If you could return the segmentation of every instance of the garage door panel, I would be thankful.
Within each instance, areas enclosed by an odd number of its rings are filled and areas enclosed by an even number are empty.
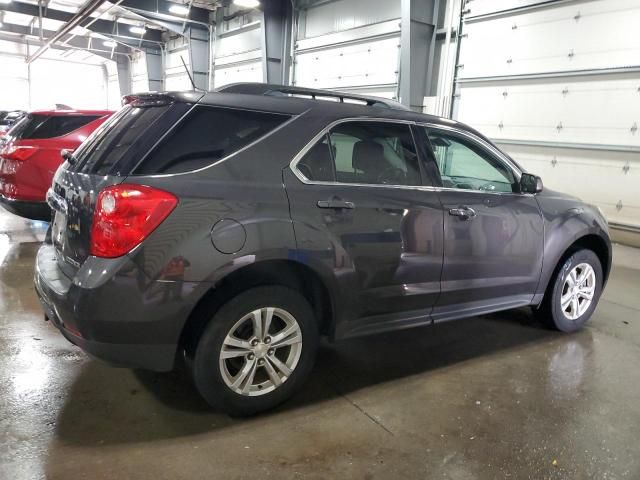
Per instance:
[[[640,146],[640,133],[634,129],[634,125],[640,129],[640,99],[638,79],[631,75],[603,76],[599,77],[551,79],[512,83],[505,82],[484,84],[463,84],[461,89],[459,119],[475,126],[493,138],[619,145]]]
[[[502,144],[500,146],[527,170],[541,176],[545,187],[571,194],[595,204],[601,208],[610,222],[640,227],[640,197],[637,193],[637,187],[640,182],[640,152],[621,152]]]
[[[214,71],[214,89],[227,84],[239,82],[263,82],[262,64],[260,60],[246,63],[233,65],[226,65],[222,67],[216,67]]]
[[[485,15],[517,8],[539,5],[548,2],[548,0],[475,0],[469,3],[469,16],[473,17],[474,16]]]
[[[397,83],[397,72],[399,49],[399,37],[392,37],[357,44],[297,53],[296,58],[296,84],[316,88],[327,88],[389,84]]]
[[[640,63],[640,37],[637,33],[637,27],[640,23],[640,4],[635,0],[600,0],[598,1],[570,4],[504,16],[468,23],[464,26],[467,37],[462,44],[459,62],[464,65],[460,72],[461,78],[519,75],[535,73],[624,67]],[[609,25],[615,25],[615,35],[605,34]]]

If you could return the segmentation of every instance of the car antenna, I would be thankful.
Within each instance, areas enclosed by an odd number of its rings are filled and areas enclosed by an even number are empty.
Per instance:
[[[192,76],[187,67],[183,57],[184,56],[180,55],[180,58],[182,62],[184,68],[192,85],[194,91],[196,91],[201,90],[196,87],[196,86]]]

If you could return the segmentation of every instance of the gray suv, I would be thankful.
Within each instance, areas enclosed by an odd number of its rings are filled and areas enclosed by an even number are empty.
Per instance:
[[[212,93],[153,93],[126,97],[128,104],[91,135],[58,170],[46,199],[54,212],[50,234],[36,256],[35,286],[47,316],[66,338],[92,355],[117,365],[167,372],[183,357],[192,372],[197,389],[210,404],[235,415],[252,414],[275,406],[297,391],[310,372],[321,335],[333,340],[435,323],[530,305],[545,323],[567,333],[581,328],[593,313],[611,268],[611,246],[606,222],[599,210],[573,197],[543,189],[541,179],[527,172],[483,135],[462,123],[413,112],[390,100],[332,92],[261,84],[234,84]]]

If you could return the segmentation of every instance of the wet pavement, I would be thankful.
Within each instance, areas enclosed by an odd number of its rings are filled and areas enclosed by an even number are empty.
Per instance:
[[[616,246],[612,278],[588,328],[572,336],[541,329],[526,309],[322,346],[311,380],[300,394],[274,412],[241,421],[209,410],[194,390],[184,372],[161,374],[113,368],[91,359],[61,337],[44,319],[32,286],[32,265],[38,242],[44,237],[45,224],[23,221],[0,210],[0,479],[76,479],[321,478],[564,479],[640,479],[640,251]]]

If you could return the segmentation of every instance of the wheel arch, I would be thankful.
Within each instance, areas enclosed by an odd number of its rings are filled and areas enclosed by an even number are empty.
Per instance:
[[[215,285],[208,289],[196,304],[189,315],[182,329],[179,339],[179,346],[185,349],[188,354],[194,352],[199,337],[215,312],[230,299],[244,291],[254,287],[270,285],[280,285],[299,291],[309,302],[318,320],[320,333],[331,336],[335,325],[335,309],[333,296],[327,284],[320,273],[307,265],[297,261],[288,259],[270,259],[250,264],[237,269],[229,273],[218,281]]]
[[[600,261],[604,278],[603,279],[603,289],[606,284],[610,272],[612,257],[610,242],[601,235],[597,233],[585,233],[574,240],[563,249],[559,249],[559,253],[555,256],[554,260],[545,276],[544,281],[539,289],[540,302],[553,285],[553,281],[567,258],[577,251],[583,249],[588,249],[594,252]]]

